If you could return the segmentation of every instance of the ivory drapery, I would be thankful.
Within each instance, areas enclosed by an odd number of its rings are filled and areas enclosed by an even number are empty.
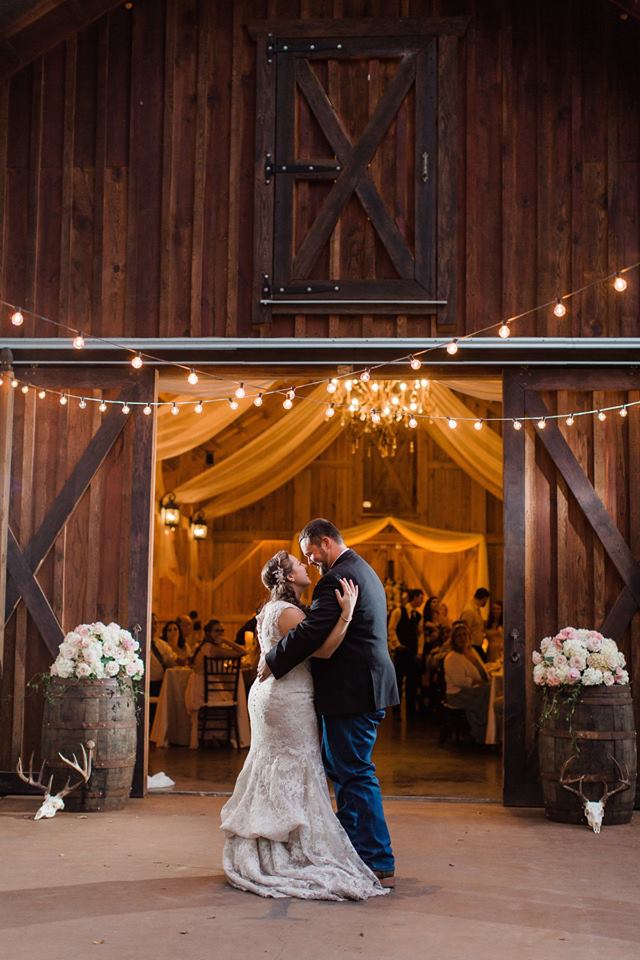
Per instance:
[[[497,498],[502,499],[503,481],[502,477],[503,461],[503,449],[502,438],[487,425],[480,431],[475,430],[471,421],[463,418],[474,418],[474,414],[454,392],[437,381],[431,381],[429,392],[430,415],[444,419],[425,420],[421,421],[423,427],[458,466]],[[451,416],[458,421],[458,427],[452,430],[445,418]]]
[[[175,495],[180,503],[204,503],[204,513],[208,518],[224,515],[256,501],[281,486],[302,470],[325,450],[341,432],[341,425],[325,419],[325,388],[321,385],[311,394],[306,402],[300,403],[295,415],[284,416],[224,460],[176,488]]]
[[[226,380],[201,379],[197,385],[190,385],[174,376],[161,375],[159,387],[162,396],[169,395],[171,400],[179,404],[188,401],[195,403],[199,400],[216,400],[217,402],[205,404],[202,414],[195,414],[192,405],[181,406],[179,415],[174,416],[169,405],[161,406],[158,410],[156,456],[160,460],[180,455],[213,438],[243,414],[251,405],[251,399],[238,400],[238,409],[233,410],[226,400],[234,395],[237,384]],[[272,382],[260,384],[258,389],[264,391],[272,387]]]

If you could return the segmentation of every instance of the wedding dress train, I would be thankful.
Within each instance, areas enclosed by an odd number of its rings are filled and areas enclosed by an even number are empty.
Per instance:
[[[279,681],[270,676],[265,682],[254,682],[248,697],[252,732],[251,747],[231,797],[221,811],[221,825],[226,835],[223,857],[224,870],[232,886],[266,897],[289,897],[332,900],[352,899],[359,900],[388,892],[359,857],[333,811],[321,757],[312,678],[308,662],[303,662]],[[263,654],[279,641],[278,618],[289,604],[283,601],[269,601],[258,615],[258,637]]]

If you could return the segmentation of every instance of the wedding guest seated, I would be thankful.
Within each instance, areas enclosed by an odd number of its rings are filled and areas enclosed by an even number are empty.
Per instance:
[[[467,624],[471,639],[471,643],[480,658],[486,663],[486,652],[487,646],[485,638],[485,623],[480,611],[485,607],[489,599],[490,593],[486,588],[480,587],[475,592],[473,597],[463,609],[460,615],[459,619]]]
[[[246,653],[245,648],[225,638],[225,627],[219,619],[212,619],[205,624],[203,639],[191,658],[192,669],[198,673],[204,673],[204,657],[241,657]]]
[[[471,644],[471,635],[467,624],[462,621],[457,621],[453,624],[451,636],[451,650],[444,659],[444,670],[446,689],[446,702],[449,706],[465,710],[471,733],[475,743],[485,743],[490,687],[489,679],[482,661]]]
[[[170,620],[165,623],[162,632],[161,637],[174,653],[176,659],[174,663],[178,664],[186,662],[187,656],[187,647],[180,623],[176,620]]]
[[[487,656],[487,661],[491,663],[497,662],[503,659],[504,649],[503,620],[503,604],[499,601],[495,601],[491,603],[489,615],[486,624],[485,631],[488,643]]]
[[[176,620],[180,627],[185,643],[185,647],[187,656],[191,656],[193,653],[197,644],[193,629],[193,622],[189,614],[182,614],[177,617]]]
[[[160,636],[158,618],[153,612],[151,618],[151,639],[150,662],[150,695],[155,697],[159,695],[165,668],[176,665],[176,655],[169,643]]]

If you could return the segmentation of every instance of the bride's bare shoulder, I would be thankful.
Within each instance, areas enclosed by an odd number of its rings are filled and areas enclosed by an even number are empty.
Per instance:
[[[278,618],[278,628],[282,636],[294,628],[306,617],[304,611],[292,604],[288,604],[282,608]]]

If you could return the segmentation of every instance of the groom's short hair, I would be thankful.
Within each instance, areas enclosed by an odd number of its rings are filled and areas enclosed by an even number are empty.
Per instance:
[[[298,538],[300,543],[304,540],[308,540],[312,543],[318,544],[323,537],[327,537],[335,541],[340,544],[344,542],[341,534],[337,527],[329,520],[322,518],[317,518],[308,522],[301,531]]]

